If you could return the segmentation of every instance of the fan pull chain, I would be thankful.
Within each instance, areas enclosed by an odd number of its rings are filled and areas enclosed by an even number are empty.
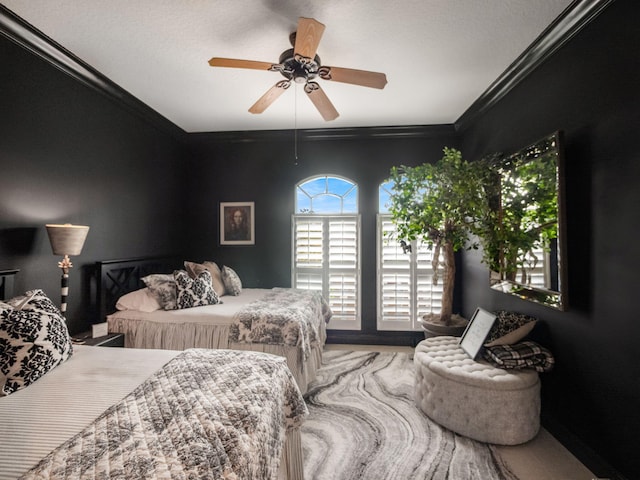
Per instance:
[[[297,166],[298,164],[298,157],[297,134],[297,85],[294,85],[294,165]]]

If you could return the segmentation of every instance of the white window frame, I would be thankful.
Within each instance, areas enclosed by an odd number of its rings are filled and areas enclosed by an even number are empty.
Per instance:
[[[314,289],[314,285],[298,284],[298,275],[320,276],[321,280],[315,283],[321,285],[320,290],[329,303],[333,311],[333,316],[329,325],[330,329],[341,330],[361,330],[361,268],[360,253],[361,249],[360,240],[360,215],[313,215],[304,214],[300,215],[293,215],[292,243],[293,247],[292,267],[292,288]],[[342,221],[355,222],[356,247],[355,267],[331,267],[330,254],[329,226],[331,222]],[[298,224],[307,221],[322,223],[322,257],[320,266],[307,267],[299,265],[297,261],[296,243],[297,245],[296,231]],[[341,274],[352,275],[356,284],[354,290],[355,296],[352,306],[353,310],[343,314],[339,302],[334,301],[335,296],[332,290],[332,277]],[[352,303],[347,300],[347,304]]]
[[[292,217],[292,274],[291,283],[293,288],[314,289],[320,290],[331,306],[333,313],[329,328],[336,330],[361,330],[361,258],[360,213],[326,212],[314,213],[313,208],[302,213],[295,213]],[[318,262],[313,266],[298,265],[298,248],[297,227],[304,222],[317,222],[322,224],[321,252],[315,252]],[[343,221],[356,225],[352,230],[355,240],[355,245],[347,245],[347,249],[355,247],[354,265],[348,267],[332,266],[331,256],[340,255],[340,246],[331,249],[330,235],[330,225]],[[299,187],[308,182],[324,178],[334,178],[351,183],[356,190],[356,198],[358,185],[349,179],[334,175],[325,174],[311,177],[300,182],[295,186],[296,212],[300,210],[297,202]],[[332,283],[332,279],[343,274],[352,278],[355,283],[352,289],[347,289],[347,296],[336,295],[335,287],[337,283],[339,287],[347,284],[339,282]],[[340,209],[344,210],[345,202],[339,195],[328,190],[321,192],[316,196],[328,195],[340,199]],[[298,282],[299,276],[308,275],[309,282]],[[352,188],[348,194],[353,193]]]
[[[442,283],[442,261],[439,270],[439,280],[437,285],[432,285],[433,272],[430,261],[419,260],[419,256],[427,254],[426,246],[421,246],[420,241],[412,241],[409,245],[411,251],[403,254],[408,256],[407,266],[394,268],[383,265],[384,260],[383,251],[386,245],[394,246],[398,251],[402,248],[398,241],[384,235],[384,224],[391,222],[392,217],[382,205],[382,198],[379,197],[379,211],[376,223],[376,266],[377,276],[376,281],[377,287],[377,331],[422,331],[422,325],[420,321],[423,315],[427,313],[440,313],[441,307]],[[395,305],[391,303],[385,303],[385,276],[395,274],[408,276],[407,305]],[[379,196],[383,187],[388,194],[389,190],[383,182],[378,189]],[[399,288],[400,296],[404,292]]]

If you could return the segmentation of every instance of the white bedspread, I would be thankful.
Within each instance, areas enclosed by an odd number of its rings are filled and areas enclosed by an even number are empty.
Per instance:
[[[0,399],[0,479],[15,479],[64,441],[79,432],[102,413],[105,409],[120,400],[155,371],[180,352],[164,350],[125,350],[118,348],[107,348],[76,345],[72,357],[28,387]]]
[[[167,350],[145,350],[79,346],[74,346],[74,354],[70,359],[47,374],[25,389],[0,399],[0,480],[15,479],[33,466],[55,448],[72,436],[80,432],[106,409],[126,396],[138,385],[180,352]],[[298,430],[290,436],[281,465],[283,478],[301,478],[302,465]]]

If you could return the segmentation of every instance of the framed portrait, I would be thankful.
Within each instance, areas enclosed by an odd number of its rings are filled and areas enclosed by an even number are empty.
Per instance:
[[[220,245],[255,245],[255,223],[254,202],[220,202]]]
[[[496,315],[483,309],[478,307],[473,315],[459,341],[460,346],[471,358],[475,360],[496,319]]]

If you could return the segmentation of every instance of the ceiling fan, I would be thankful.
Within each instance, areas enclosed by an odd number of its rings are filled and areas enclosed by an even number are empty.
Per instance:
[[[285,79],[279,81],[272,87],[250,108],[249,112],[256,114],[264,112],[293,82],[304,84],[304,90],[326,122],[335,119],[340,115],[315,79],[317,76],[324,80],[346,83],[374,88],[383,89],[387,82],[386,75],[382,73],[322,65],[319,57],[316,52],[326,25],[311,18],[300,17],[298,22],[297,31],[292,33],[289,38],[293,48],[287,50],[282,53],[277,64],[265,62],[214,57],[209,60],[210,66],[215,67],[244,68],[279,72]]]

